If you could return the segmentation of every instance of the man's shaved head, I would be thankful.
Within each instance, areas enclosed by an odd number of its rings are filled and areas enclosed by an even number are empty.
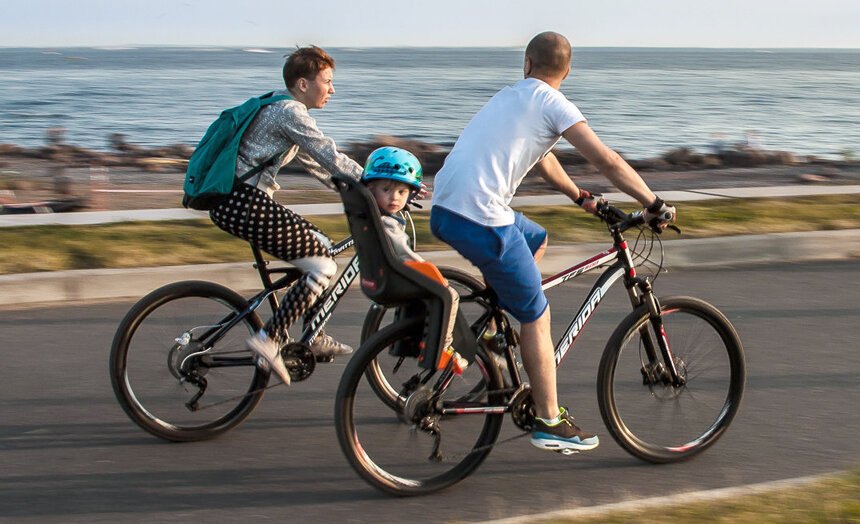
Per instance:
[[[565,75],[570,65],[571,57],[571,47],[569,42],[563,35],[550,31],[537,34],[529,43],[526,49],[525,54],[531,62],[532,68],[531,75],[558,77]]]

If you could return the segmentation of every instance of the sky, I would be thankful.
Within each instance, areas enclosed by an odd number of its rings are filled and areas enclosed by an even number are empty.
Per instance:
[[[555,30],[567,36],[574,46],[660,47],[813,47],[860,48],[860,0],[553,0],[209,0],[0,0],[0,47],[40,47],[157,45],[255,47],[287,47],[312,44],[328,47],[446,46],[523,47],[533,35],[545,30]]]

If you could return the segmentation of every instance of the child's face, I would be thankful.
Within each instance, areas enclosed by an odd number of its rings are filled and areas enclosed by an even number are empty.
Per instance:
[[[400,182],[385,180],[377,180],[371,182],[368,186],[376,201],[380,209],[385,212],[391,214],[395,213],[403,209],[406,204],[412,190],[407,184]]]

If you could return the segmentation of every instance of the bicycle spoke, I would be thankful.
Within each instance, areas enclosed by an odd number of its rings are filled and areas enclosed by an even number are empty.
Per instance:
[[[667,371],[653,367],[645,352],[640,329],[647,321],[647,313],[633,313],[621,324],[612,337],[601,361],[598,392],[602,415],[613,437],[626,449],[638,457],[655,462],[679,460],[702,450],[718,439],[738,409],[743,391],[744,369],[742,348],[729,322],[711,306],[695,299],[677,298],[663,302],[663,323],[675,365],[682,382],[680,386],[673,385]],[[643,376],[642,369],[650,371]]]
[[[389,353],[396,336],[390,327],[370,339],[350,362],[344,374],[338,394],[336,408],[339,441],[350,462],[363,477],[376,487],[397,494],[423,493],[443,488],[460,480],[484,459],[496,437],[501,425],[501,414],[442,414],[440,407],[469,395],[477,383],[490,383],[494,392],[501,385],[498,370],[482,356],[462,373],[447,381],[442,373],[429,374],[419,366],[416,358],[407,358],[398,364],[400,357]],[[384,370],[387,381],[398,389],[400,400],[395,410],[379,397],[368,377],[368,365]],[[488,400],[471,402],[475,406],[488,406]],[[433,385],[446,382],[444,390],[436,391]],[[485,395],[500,403],[497,394]]]
[[[132,310],[121,325],[112,350],[113,383],[118,399],[132,419],[147,431],[170,440],[194,440],[211,437],[230,428],[246,417],[261,398],[267,377],[255,367],[244,340],[260,327],[260,319],[253,314],[224,332],[220,332],[212,349],[205,349],[210,343],[198,339],[197,335],[213,334],[223,319],[228,318],[244,308],[244,299],[216,284],[188,282],[167,286],[142,299]],[[234,360],[217,362],[218,358],[229,358]]]

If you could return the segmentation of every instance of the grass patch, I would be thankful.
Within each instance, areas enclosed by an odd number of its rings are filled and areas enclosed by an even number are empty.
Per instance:
[[[252,259],[248,244],[222,231],[206,220],[138,222],[84,226],[41,226],[0,228],[0,274],[77,269],[145,267],[172,265],[247,261]],[[666,239],[783,232],[860,228],[860,195],[777,199],[731,199],[684,203],[678,206],[681,237],[669,231]],[[605,226],[575,206],[523,207],[526,215],[548,229],[551,244],[608,241]],[[349,235],[344,216],[307,217],[336,241]],[[447,249],[429,233],[429,214],[415,215],[419,250]]]
[[[670,506],[656,510],[652,508],[641,512],[614,512],[601,517],[587,519],[592,524],[625,524],[630,523],[645,524],[708,523],[756,524],[763,523],[860,523],[860,470],[853,470],[842,475],[806,486],[776,491],[771,493],[738,497],[721,501]],[[538,522],[562,524],[571,524],[582,520],[561,519]]]

